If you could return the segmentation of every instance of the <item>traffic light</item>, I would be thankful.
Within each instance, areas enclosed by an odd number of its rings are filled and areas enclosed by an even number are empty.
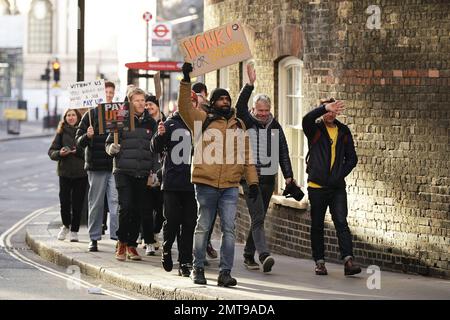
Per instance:
[[[60,66],[61,68],[59,61],[55,60],[52,64],[53,70],[53,76],[54,80],[56,83],[60,81]]]

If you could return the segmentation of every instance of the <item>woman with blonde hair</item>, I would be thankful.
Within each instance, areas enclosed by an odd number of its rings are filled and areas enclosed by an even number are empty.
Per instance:
[[[58,240],[65,240],[70,229],[70,242],[78,242],[78,234],[81,217],[81,213],[87,185],[87,174],[84,168],[84,158],[83,149],[76,148],[75,137],[77,127],[81,119],[81,115],[77,109],[67,109],[64,114],[63,119],[59,124],[55,137],[49,149],[48,154],[51,159],[58,162],[57,168],[57,172],[59,179],[60,190],[59,194],[61,210],[61,216],[63,225],[58,235]]]

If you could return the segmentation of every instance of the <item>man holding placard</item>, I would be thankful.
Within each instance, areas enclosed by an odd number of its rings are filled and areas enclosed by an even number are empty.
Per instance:
[[[192,177],[192,182],[195,186],[196,196],[199,207],[197,223],[194,236],[194,266],[191,277],[195,284],[206,284],[206,279],[204,275],[204,265],[209,231],[214,217],[218,209],[221,222],[222,240],[220,252],[220,272],[217,285],[227,287],[238,285],[236,279],[230,275],[233,266],[235,243],[235,220],[239,190],[239,183],[244,173],[250,189],[250,197],[254,198],[257,194],[258,179],[255,166],[250,163],[249,144],[244,132],[245,127],[241,121],[235,117],[235,110],[231,108],[231,97],[225,89],[216,89],[211,93],[210,102],[211,113],[192,108],[190,74],[193,66],[189,63],[184,63],[183,68],[184,77],[180,84],[180,89],[178,105],[180,114],[183,120],[192,133],[194,144],[194,157]],[[243,141],[243,145],[238,142]]]
[[[156,172],[158,161],[157,156],[150,151],[150,141],[153,135],[157,130],[157,124],[145,108],[145,92],[137,88],[128,93],[128,99],[130,103],[129,112],[126,112],[125,106],[109,106],[107,117],[112,124],[123,125],[122,129],[117,132],[110,133],[106,141],[106,150],[108,154],[114,157],[113,164],[113,171],[118,192],[119,204],[119,228],[117,232],[118,240],[115,257],[120,261],[128,259],[137,261],[141,259],[136,249],[141,218],[145,212],[149,210],[149,197],[147,183],[151,171]],[[130,121],[129,126],[125,121]],[[115,121],[116,119],[124,121]]]
[[[117,211],[118,201],[117,191],[112,171],[112,158],[106,153],[105,148],[106,134],[100,134],[99,130],[98,113],[97,109],[90,109],[83,117],[76,135],[77,145],[81,148],[85,148],[85,168],[88,174],[90,188],[88,194],[88,229],[90,240],[88,250],[92,252],[98,251],[98,246],[97,242],[102,239],[102,229],[104,206],[104,199],[106,194],[110,216],[109,223],[110,239],[117,240],[116,232],[118,228],[118,215]],[[105,85],[106,102],[111,104],[114,97],[115,91],[115,87],[114,83],[107,81]]]

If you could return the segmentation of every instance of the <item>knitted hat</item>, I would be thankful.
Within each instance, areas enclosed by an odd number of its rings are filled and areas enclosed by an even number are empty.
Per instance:
[[[159,108],[159,102],[156,98],[156,96],[152,95],[146,95],[145,102],[151,102],[158,106]]]
[[[213,90],[210,96],[210,106],[213,107],[216,101],[222,96],[228,96],[230,100],[230,106],[231,104],[231,97],[228,91],[222,88],[217,88]]]

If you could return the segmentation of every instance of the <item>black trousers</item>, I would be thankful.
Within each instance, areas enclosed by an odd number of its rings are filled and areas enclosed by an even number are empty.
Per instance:
[[[153,233],[156,234],[160,233],[165,219],[163,213],[163,193],[159,187],[155,188],[151,188],[150,191],[153,195],[154,202],[153,209]]]
[[[149,199],[149,192],[147,186],[147,177],[134,177],[120,173],[114,175],[118,192],[119,210],[119,227],[117,234],[119,241],[133,247],[137,247],[137,242],[141,220],[145,212],[148,212],[150,206]]]
[[[342,188],[337,189],[325,188],[308,188],[309,199],[311,206],[311,242],[313,258],[316,262],[319,260],[324,260],[324,221],[327,208],[329,207],[333,222],[336,230],[341,257],[343,259],[348,256],[353,256],[352,245],[352,236],[346,219],[348,214],[346,189]]]
[[[192,263],[193,244],[194,232],[196,226],[197,214],[197,203],[195,197],[195,192],[173,191],[163,191],[164,201],[164,215],[166,220],[163,225],[163,236],[164,240],[163,245],[163,252],[169,252],[179,231],[180,234],[178,240],[179,260],[180,264]]]
[[[162,194],[160,190],[156,191],[155,188],[149,188],[147,185],[147,197],[146,201],[147,207],[145,212],[143,212],[141,223],[141,235],[144,240],[144,244],[152,244],[156,242],[154,238],[155,228],[155,211],[160,210],[161,212],[161,216],[163,215],[162,210]],[[164,219],[162,216],[161,220],[159,230],[161,230]]]
[[[65,226],[74,232],[78,232],[80,226],[81,214],[88,181],[87,177],[79,178],[75,178],[59,177],[59,183],[60,189],[59,194],[61,210],[61,218],[64,226]]]

